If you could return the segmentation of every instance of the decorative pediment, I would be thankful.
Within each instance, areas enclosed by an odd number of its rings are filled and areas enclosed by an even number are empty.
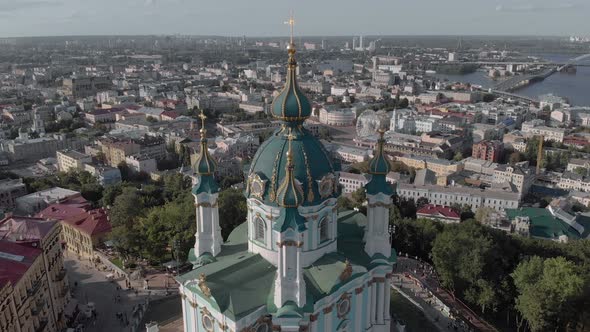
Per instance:
[[[265,193],[267,180],[264,180],[259,174],[255,173],[254,173],[249,176],[248,183],[248,191],[250,195],[259,199],[263,199],[264,193]]]
[[[336,182],[336,180],[334,174],[330,173],[320,179],[320,180],[316,181],[318,186],[318,192],[319,192],[322,199],[326,198],[332,195],[335,191],[337,187]]]
[[[340,280],[343,281],[345,281],[349,279],[352,275],[353,269],[352,271],[352,266],[349,260],[347,259],[345,262],[345,267],[340,276]]]
[[[199,274],[198,285],[202,293],[207,297],[211,297],[211,291],[209,287],[207,286],[206,281],[206,275],[203,273]]]

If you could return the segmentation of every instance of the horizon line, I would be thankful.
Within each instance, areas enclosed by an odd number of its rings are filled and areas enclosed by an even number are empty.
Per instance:
[[[196,34],[172,33],[161,34],[153,33],[151,34],[92,34],[70,35],[66,34],[60,35],[38,35],[16,36],[0,36],[3,39],[17,39],[40,38],[55,38],[68,37],[72,38],[89,37],[147,37],[170,36],[181,36],[207,38],[261,38],[265,39],[272,38],[289,38],[289,35],[274,36],[252,35],[218,35]],[[513,37],[540,38],[565,38],[579,35],[557,35],[505,34],[487,34],[482,34],[361,34],[339,35],[303,35],[295,37],[296,39],[301,38],[346,38],[362,36],[365,37],[448,37]]]

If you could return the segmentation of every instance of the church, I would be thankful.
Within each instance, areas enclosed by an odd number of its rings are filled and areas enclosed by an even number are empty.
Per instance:
[[[297,84],[296,47],[292,40],[288,48],[288,73],[284,88],[272,103],[271,114],[284,123],[261,146],[252,160],[246,180],[247,219],[232,232],[226,241],[222,240],[217,203],[219,188],[214,177],[216,163],[208,153],[206,131],[202,126],[200,152],[194,165],[193,188],[196,212],[196,241],[188,257],[194,267],[192,271],[177,277],[182,303],[184,331],[234,332],[243,331],[261,332],[288,331],[390,332],[390,281],[397,254],[391,247],[388,225],[393,189],[385,180],[390,167],[383,150],[384,142],[382,130],[366,175],[369,181],[365,187],[367,198],[367,215],[352,211],[338,212],[337,199],[341,193],[338,186],[338,170],[322,143],[302,126],[311,113],[310,103]]]

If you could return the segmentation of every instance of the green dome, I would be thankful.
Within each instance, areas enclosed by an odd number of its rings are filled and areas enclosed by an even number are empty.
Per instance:
[[[296,80],[296,72],[297,64],[295,58],[294,59],[295,49],[293,45],[289,50],[289,59],[287,79],[285,86],[278,96],[273,101],[271,109],[272,115],[277,118],[287,121],[303,121],[311,115],[312,108],[308,99],[300,89]]]
[[[378,139],[374,157],[369,161],[369,167],[368,173],[371,174],[387,175],[390,170],[390,164],[384,152],[383,148],[385,141],[383,137],[384,131],[380,129],[379,133],[381,137]]]
[[[293,175],[297,188],[296,192],[302,193],[301,201],[299,205],[307,206],[316,205],[328,198],[336,195],[336,186],[332,161],[328,153],[319,140],[314,137],[305,129],[301,126],[291,127],[283,126],[261,145],[252,161],[249,172],[248,186],[246,192],[247,197],[252,197],[260,199],[266,204],[276,206],[282,206],[282,202],[277,199],[280,193],[279,188],[287,175],[287,170],[289,143],[288,135],[290,131],[293,136],[291,144],[293,163]],[[295,198],[291,194],[285,197],[290,200]]]
[[[194,173],[201,175],[213,175],[216,169],[216,163],[214,159],[210,155],[208,151],[207,144],[207,139],[202,137],[201,142],[201,148],[194,165]]]

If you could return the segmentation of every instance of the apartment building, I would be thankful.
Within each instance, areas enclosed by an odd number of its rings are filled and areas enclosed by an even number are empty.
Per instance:
[[[61,151],[57,151],[56,155],[58,164],[58,169],[63,172],[68,172],[71,170],[82,170],[85,163],[92,163],[92,157],[83,153],[73,150],[63,150]]]
[[[91,259],[95,257],[94,249],[104,241],[111,231],[111,225],[107,213],[103,208],[97,209],[92,209],[90,204],[85,201],[75,200],[71,200],[51,205],[37,214],[37,217],[49,220],[59,221],[63,227],[61,238],[65,243],[68,250],[82,258]]]
[[[65,327],[66,314],[65,308],[70,298],[68,283],[63,263],[60,238],[61,228],[58,222],[37,218],[11,216],[0,221],[0,267],[0,271],[8,271],[0,275],[0,327],[5,331],[27,332],[32,331],[58,331]]]
[[[76,198],[82,199],[80,192],[75,191],[58,187],[54,187],[46,190],[40,191],[23,196],[16,199],[16,208],[19,213],[27,215],[32,215],[44,209],[50,205],[64,200]]]
[[[447,176],[463,169],[463,163],[454,162],[444,159],[438,159],[412,155],[404,155],[402,156],[396,156],[396,161],[402,162],[405,166],[414,168],[415,169],[428,169],[434,172],[438,176]]]
[[[503,143],[499,141],[493,141],[483,140],[473,145],[472,150],[472,157],[478,159],[495,162],[498,162],[502,156],[503,150]]]
[[[5,179],[0,181],[0,209],[9,210],[14,210],[16,207],[16,199],[23,196],[27,193],[26,189],[26,185],[22,181],[22,179]]]
[[[536,177],[534,172],[529,169],[525,169],[518,166],[506,165],[501,165],[494,170],[493,179],[493,183],[504,183],[506,182],[514,185],[519,194],[523,196],[528,192],[534,181]]]
[[[421,185],[398,183],[397,193],[401,197],[417,200],[422,197],[427,198],[430,204],[448,206],[455,204],[463,205],[468,204],[474,212],[481,207],[489,207],[501,211],[505,209],[516,208],[519,206],[519,193],[490,190],[485,190],[477,188],[457,186],[440,186],[427,184]]]
[[[545,141],[563,142],[565,136],[566,130],[562,128],[557,128],[549,127],[545,126],[543,120],[536,119],[536,120],[529,121],[522,123],[522,127],[521,131],[524,135],[528,137],[537,136],[543,136]]]
[[[339,179],[339,183],[342,187],[342,192],[345,194],[349,194],[365,186],[368,182],[367,178],[363,174],[359,174],[344,172],[340,172]]]
[[[584,176],[573,172],[566,171],[562,175],[557,183],[557,187],[562,189],[579,191],[584,192],[590,192],[590,178]]]

